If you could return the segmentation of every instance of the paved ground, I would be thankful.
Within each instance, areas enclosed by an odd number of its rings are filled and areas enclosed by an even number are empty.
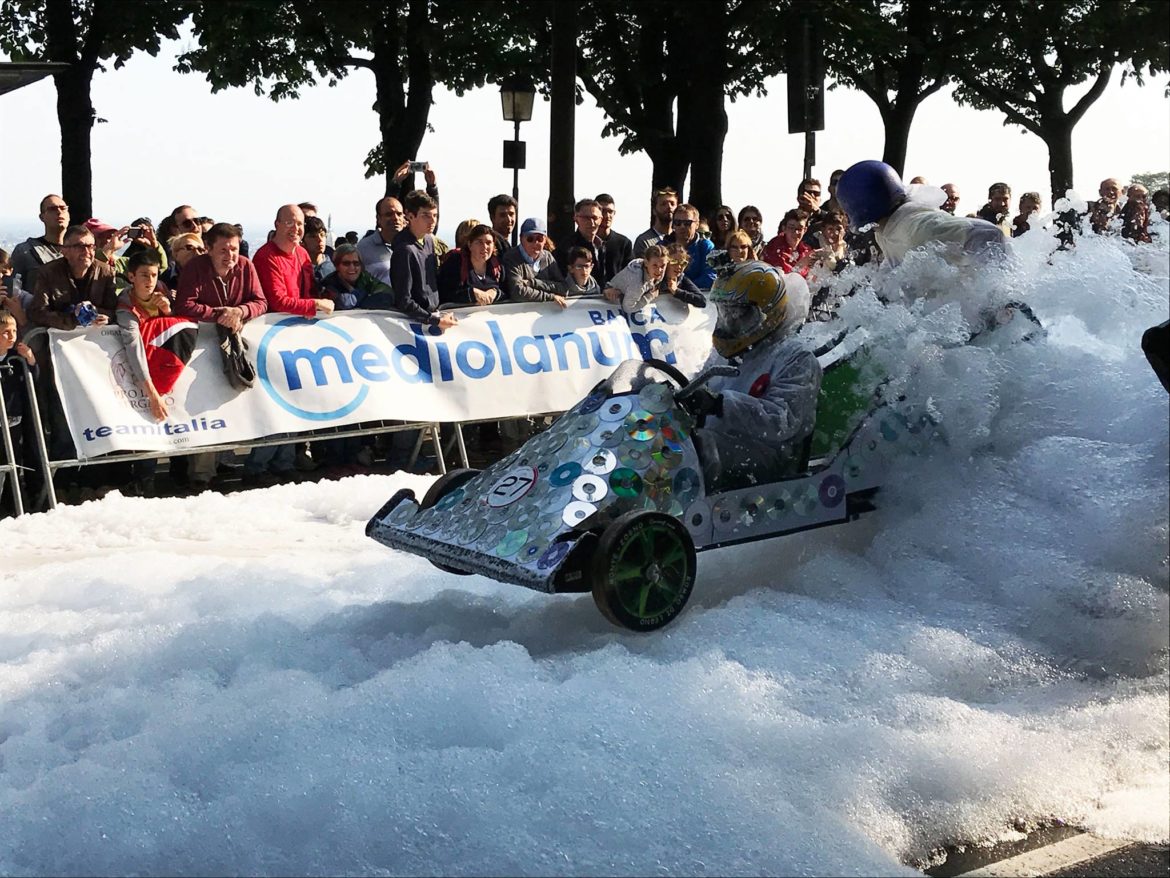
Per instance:
[[[1131,844],[1095,837],[1068,826],[1056,826],[1037,830],[1021,841],[1006,843],[989,848],[948,849],[944,863],[925,872],[933,878],[1049,878],[1121,878],[1128,875],[1137,878],[1170,878],[1170,849],[1163,845]]]

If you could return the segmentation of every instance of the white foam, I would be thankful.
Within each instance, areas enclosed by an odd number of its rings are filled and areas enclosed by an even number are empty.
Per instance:
[[[0,598],[0,873],[901,874],[940,844],[1010,838],[1018,826],[1063,819],[1111,836],[1164,842],[1168,829],[1168,399],[1138,350],[1141,330],[1166,318],[1165,252],[1092,237],[1050,259],[1051,239],[1035,228],[1018,241],[1010,271],[963,275],[928,255],[912,256],[893,274],[854,269],[846,278],[881,290],[889,307],[865,291],[844,305],[844,318],[866,326],[896,386],[935,407],[952,440],[929,457],[906,461],[883,495],[881,510],[855,524],[704,555],[692,605],[674,625],[654,636],[625,635],[605,622],[587,597],[549,597],[477,577],[453,578],[364,538],[364,522],[397,487],[426,488],[419,476],[368,477],[185,500],[108,499],[0,524],[7,573]],[[1052,329],[1045,341],[1012,347],[957,347],[978,304],[1025,299]]]

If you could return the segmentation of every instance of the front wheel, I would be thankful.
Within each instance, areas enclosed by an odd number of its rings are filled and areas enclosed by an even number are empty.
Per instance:
[[[663,513],[638,510],[621,515],[603,531],[592,561],[592,593],[599,610],[614,624],[635,631],[651,631],[665,626],[681,612],[692,592],[696,573],[696,552],[690,535],[678,520]]]

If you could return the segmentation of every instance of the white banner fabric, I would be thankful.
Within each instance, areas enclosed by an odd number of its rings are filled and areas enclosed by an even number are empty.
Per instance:
[[[141,389],[134,383],[116,326],[50,333],[55,379],[80,459],[120,450],[166,450],[245,441],[271,435],[383,420],[436,422],[515,417],[568,409],[625,359],[654,357],[674,364],[688,375],[696,373],[710,352],[715,308],[694,309],[673,299],[661,299],[635,315],[624,315],[604,299],[573,299],[565,310],[551,303],[520,303],[458,310],[459,324],[441,334],[388,311],[344,311],[324,320],[269,313],[246,324],[244,332],[258,375],[254,388],[236,393],[224,377],[214,324],[201,324],[197,349],[166,402],[170,416],[162,424],[152,419]]]

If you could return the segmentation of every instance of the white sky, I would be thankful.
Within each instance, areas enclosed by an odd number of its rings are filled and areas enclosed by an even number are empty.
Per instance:
[[[382,179],[364,180],[362,161],[377,139],[372,76],[357,70],[335,88],[316,87],[298,100],[277,104],[244,88],[213,95],[201,76],[176,74],[171,68],[183,42],[167,42],[159,59],[137,54],[123,69],[96,74],[92,93],[97,114],[109,122],[95,127],[93,140],[94,210],[100,218],[118,225],[145,213],[157,222],[177,204],[188,202],[214,219],[244,222],[249,239],[262,240],[278,205],[310,199],[333,218],[333,233],[370,228]],[[1001,114],[960,108],[945,91],[923,103],[911,134],[906,176],[925,175],[930,183],[958,182],[966,211],[977,209],[990,183],[1003,178],[1018,192],[1033,189],[1048,197],[1047,152],[1041,140],[1016,128],[1003,127]],[[511,138],[511,125],[501,119],[497,88],[488,87],[462,97],[437,89],[429,133],[417,155],[437,167],[443,211],[439,232],[447,233],[463,218],[485,218],[488,197],[511,190],[511,172],[501,167],[501,140]],[[1076,129],[1074,139],[1075,184],[1082,193],[1095,191],[1100,178],[1166,169],[1170,149],[1170,114],[1163,94],[1168,77],[1122,87],[1118,76]],[[763,209],[766,232],[793,203],[803,159],[803,136],[787,134],[783,77],[767,81],[769,95],[732,103],[724,160],[724,200],[736,210],[750,202]],[[0,213],[0,242],[37,229],[36,206],[43,194],[60,189],[60,146],[53,81],[47,80],[0,97],[0,161],[4,182]],[[604,117],[588,97],[576,115],[576,191],[581,198],[608,190],[618,201],[617,229],[633,236],[645,228],[651,164],[644,154],[619,157],[616,139],[599,137]],[[815,174],[826,180],[832,169],[882,155],[882,126],[875,106],[861,94],[839,89],[826,96],[827,130],[818,134]],[[521,135],[528,143],[529,168],[521,173],[521,216],[546,214],[549,106],[538,100],[533,121],[522,126]]]

